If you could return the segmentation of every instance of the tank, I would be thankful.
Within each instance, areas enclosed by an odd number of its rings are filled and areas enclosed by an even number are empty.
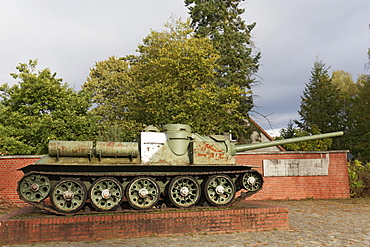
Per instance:
[[[128,210],[154,210],[158,208],[189,208],[195,206],[223,207],[233,202],[237,192],[242,190],[242,198],[253,194],[262,189],[263,181],[262,175],[251,165],[238,164],[233,156],[238,152],[283,144],[337,136],[342,135],[342,132],[258,143],[241,145],[234,145],[225,136],[219,135],[202,136],[191,132],[190,126],[182,124],[169,124],[163,126],[162,133],[158,128],[151,126],[144,129],[139,135],[136,142],[67,141],[49,141],[48,154],[33,164],[21,168],[24,175],[18,183],[17,191],[21,200],[38,207],[61,215]]]

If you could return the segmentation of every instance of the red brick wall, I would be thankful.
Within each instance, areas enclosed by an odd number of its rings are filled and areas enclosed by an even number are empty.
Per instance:
[[[268,200],[291,199],[304,199],[308,198],[321,199],[350,198],[348,170],[347,163],[346,152],[331,152],[291,152],[251,154],[245,154],[237,155],[236,158],[238,163],[248,165],[261,166],[257,170],[263,174],[263,159],[319,159],[326,155],[329,155],[329,167],[328,176],[297,176],[275,177],[264,177],[264,182],[263,189],[247,199],[256,200]]]
[[[16,170],[32,163],[38,160],[42,156],[4,156],[0,158],[0,199],[4,199],[10,203],[15,204],[24,203],[19,198],[16,190],[17,186],[17,182],[22,178],[24,172]]]
[[[137,213],[106,215],[98,215],[67,217],[61,217],[39,218],[12,220],[0,220],[0,245],[52,241],[97,241],[105,239],[118,238],[130,238],[134,237],[159,236],[204,233],[244,232],[249,231],[262,231],[278,229],[283,230],[289,229],[288,214],[288,208],[264,204],[256,202],[243,202],[247,205],[237,209],[185,211],[171,212],[145,213]]]
[[[324,155],[329,155],[329,176],[308,176],[304,177],[300,176],[288,177],[264,177],[265,182],[262,190],[248,198],[252,200],[289,199],[302,199],[311,198],[318,199],[341,198],[349,198],[349,184],[346,157],[346,152],[288,152],[266,153],[260,153],[240,154],[235,156],[238,163],[246,165],[257,166],[261,166],[257,170],[263,174],[262,164],[264,159],[320,159]],[[18,197],[16,190],[17,182],[24,174],[17,169],[32,163],[39,159],[41,156],[9,156],[7,157],[0,157],[0,197],[7,199],[11,203],[23,203]]]

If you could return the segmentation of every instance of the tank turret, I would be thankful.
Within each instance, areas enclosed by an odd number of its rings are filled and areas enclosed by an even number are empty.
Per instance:
[[[58,214],[73,214],[91,210],[108,211],[132,208],[139,210],[151,210],[160,206],[186,208],[194,206],[209,205],[220,207],[230,204],[234,199],[236,192],[243,189],[248,195],[258,192],[262,188],[263,178],[252,166],[237,163],[233,156],[238,152],[283,144],[337,136],[342,135],[342,132],[252,144],[234,145],[225,136],[219,135],[202,136],[192,132],[190,126],[182,124],[169,124],[163,126],[163,132],[154,126],[149,126],[140,133],[136,142],[67,141],[50,141],[48,154],[35,163],[22,168],[24,176],[18,183],[17,191],[21,199],[31,204]]]

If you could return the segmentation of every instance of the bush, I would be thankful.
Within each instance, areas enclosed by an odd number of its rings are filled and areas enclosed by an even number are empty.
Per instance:
[[[350,162],[348,166],[349,179],[350,183],[350,191],[351,197],[370,197],[370,163],[364,163],[358,160],[353,160],[355,161]]]

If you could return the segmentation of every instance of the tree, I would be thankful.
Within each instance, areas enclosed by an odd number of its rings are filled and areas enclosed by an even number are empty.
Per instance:
[[[209,37],[220,54],[220,58],[216,61],[220,68],[217,71],[218,86],[223,87],[238,87],[242,92],[242,97],[238,108],[238,112],[246,116],[253,106],[253,101],[251,92],[251,87],[255,80],[255,75],[259,67],[259,61],[261,54],[253,52],[253,45],[251,39],[251,32],[255,26],[255,23],[247,26],[240,16],[244,13],[244,9],[239,8],[239,4],[244,0],[218,0],[214,1],[200,0],[185,0],[185,4],[188,8],[192,21],[192,25],[195,29],[196,34],[200,37]]]
[[[350,117],[349,117],[351,125],[350,126],[349,135],[350,137],[348,142],[351,144],[351,150],[356,156],[365,161],[370,162],[370,74],[363,74],[358,77],[357,82],[358,88],[358,92],[357,97],[354,97],[353,107],[349,113]],[[366,70],[370,68],[370,47],[367,52],[368,56],[368,62],[365,66]]]
[[[365,157],[370,160],[369,144],[370,136],[369,130],[370,109],[367,109],[369,104],[369,75],[360,75],[354,84],[351,74],[347,72],[338,70],[333,71],[331,79],[328,75],[327,69],[322,61],[316,61],[311,74],[310,83],[306,85],[301,104],[301,109],[299,112],[301,116],[301,122],[295,121],[300,128],[311,133],[312,128],[318,128],[318,130],[323,132],[344,131],[344,136],[333,140],[333,149],[349,150],[356,156]]]
[[[93,93],[93,103],[97,104],[94,113],[102,117],[109,125],[118,124],[126,128],[122,131],[126,133],[125,139],[133,138],[127,131],[138,129],[150,124],[158,126],[169,123],[180,123],[189,124],[196,131],[202,134],[219,133],[240,128],[239,121],[245,117],[237,112],[243,92],[238,86],[219,87],[218,82],[215,78],[215,72],[218,68],[216,62],[219,58],[218,53],[209,39],[205,37],[196,37],[188,22],[183,22],[179,20],[174,20],[166,24],[167,30],[160,32],[152,30],[138,47],[138,55],[132,55],[120,58],[113,57],[106,61],[99,62],[91,71],[89,76],[84,85],[84,89]],[[130,126],[128,130],[125,126]]]
[[[295,143],[288,144],[282,145],[284,149],[288,150],[289,151],[324,151],[328,149],[332,144],[332,139],[330,138],[323,138],[325,139],[320,139]],[[287,139],[291,138],[308,136],[311,134],[315,135],[320,134],[321,134],[317,127],[310,128],[310,132],[309,132],[305,130],[298,128],[295,127],[293,121],[289,121],[287,128],[284,129],[284,128],[280,130],[280,137],[277,138],[278,140],[283,139]]]
[[[83,91],[90,92],[92,102],[95,106],[90,112],[100,119],[99,123],[100,127],[99,139],[106,141],[133,141],[136,137],[138,132],[143,129],[142,124],[135,119],[136,115],[135,111],[142,111],[136,107],[141,107],[136,96],[137,85],[133,80],[130,64],[126,61],[113,56],[106,60],[97,62],[91,70],[89,75],[83,86]],[[112,135],[112,131],[119,135]]]
[[[29,146],[26,144],[22,142],[21,137],[12,135],[8,135],[11,133],[16,133],[16,129],[12,126],[5,126],[2,124],[0,124],[0,155],[17,154],[29,154],[31,153],[33,149]]]
[[[366,161],[370,161],[370,75],[363,75],[358,78],[357,83],[359,90],[357,95],[353,99],[353,103],[351,109],[348,111],[349,113],[348,129],[347,134],[348,138],[346,140],[350,150],[355,156],[361,159]]]
[[[301,98],[301,103],[299,112],[301,121],[296,121],[299,127],[305,130],[309,131],[312,127],[316,126],[320,131],[324,133],[343,130],[344,126],[343,117],[344,119],[343,104],[341,99],[339,90],[331,81],[331,79],[328,74],[328,69],[323,61],[315,61],[311,74],[310,82],[306,84],[303,94]]]
[[[358,88],[356,84],[353,80],[352,76],[349,72],[341,70],[335,70],[332,72],[331,83],[339,89],[340,94],[345,95],[352,98],[353,97],[358,93]]]
[[[6,84],[1,86],[2,98],[2,102],[0,110],[0,132],[2,132],[2,141],[0,145],[0,149],[2,153],[13,154],[43,154],[47,153],[47,145],[50,140],[85,140],[91,137],[96,131],[94,123],[96,121],[92,115],[88,114],[88,110],[91,105],[88,95],[83,91],[77,92],[67,87],[67,84],[63,84],[61,79],[56,79],[56,73],[52,73],[49,69],[44,69],[36,73],[37,60],[29,60],[28,64],[22,63],[17,67],[18,73],[11,74],[14,79],[19,79],[18,83],[11,87]]]

